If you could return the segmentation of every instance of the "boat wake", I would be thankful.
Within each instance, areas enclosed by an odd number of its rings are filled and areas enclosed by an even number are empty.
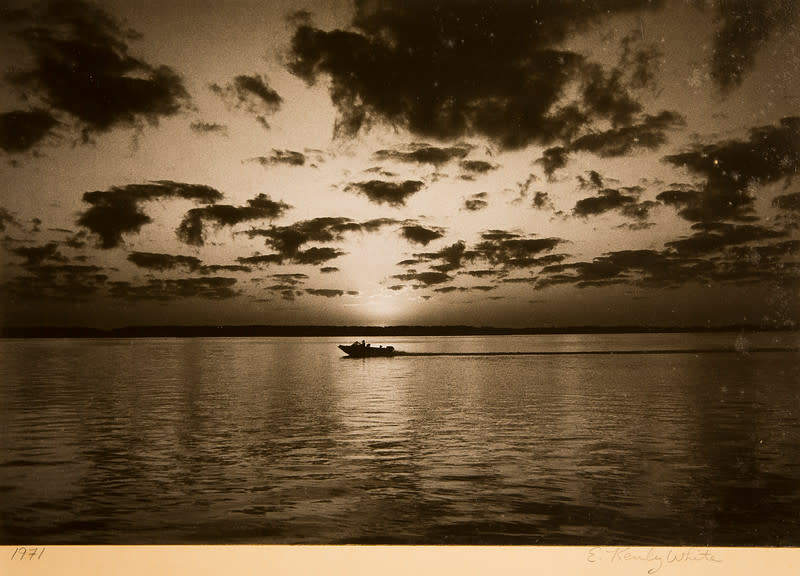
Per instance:
[[[633,355],[656,354],[705,354],[714,353],[741,354],[745,355],[754,353],[771,352],[800,352],[800,348],[792,347],[766,347],[762,348],[753,348],[745,350],[737,350],[733,348],[707,348],[685,349],[657,349],[635,350],[603,350],[581,351],[524,351],[502,352],[411,352],[395,351],[394,356],[411,356],[415,357],[442,356],[536,356],[563,355]]]

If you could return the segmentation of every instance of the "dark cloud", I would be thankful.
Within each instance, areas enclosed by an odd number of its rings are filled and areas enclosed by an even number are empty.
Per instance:
[[[384,226],[398,224],[396,220],[384,218],[374,219],[359,223],[343,217],[323,217],[297,222],[287,226],[271,226],[265,229],[251,229],[243,232],[250,237],[264,237],[266,245],[278,253],[264,256],[257,256],[259,262],[241,258],[237,259],[242,263],[279,263],[285,260],[303,264],[319,264],[344,254],[344,252],[328,247],[313,247],[306,250],[299,250],[303,245],[313,242],[337,242],[342,240],[346,232],[373,232]]]
[[[582,175],[578,175],[576,178],[579,182],[581,189],[591,189],[600,190],[604,185],[604,179],[598,172],[594,170],[587,171],[588,178]]]
[[[239,295],[240,291],[234,289],[237,280],[233,278],[221,277],[212,277],[208,278],[150,279],[145,285],[137,285],[124,281],[108,282],[109,292],[112,297],[130,301],[150,300],[163,301],[183,300],[189,298],[197,298],[219,300],[232,298]]]
[[[337,258],[346,253],[342,251],[331,247],[312,247],[305,250],[298,251],[292,256],[292,261],[298,264],[303,264],[318,265]]]
[[[241,265],[253,265],[258,266],[262,265],[279,264],[283,262],[283,257],[279,254],[271,254],[263,255],[257,254],[257,255],[246,257],[238,257],[237,260]]]
[[[343,296],[346,293],[342,290],[334,289],[305,289],[305,292],[312,295],[325,297],[330,298]]]
[[[205,122],[201,121],[191,123],[190,128],[196,133],[201,134],[218,133],[223,135],[227,135],[227,126],[221,124]]]
[[[265,116],[272,115],[280,109],[283,100],[277,92],[270,87],[266,78],[257,74],[236,76],[232,81],[223,86],[216,84],[211,84],[210,89],[231,105],[255,115],[257,120],[266,128],[270,128]]]
[[[320,272],[324,274],[339,272],[339,268],[330,266],[327,266],[325,267],[320,268]]]
[[[93,132],[104,132],[114,127],[135,125],[144,120],[154,123],[161,117],[175,115],[190,99],[180,77],[168,66],[154,66],[128,54],[128,42],[138,38],[137,34],[125,29],[98,6],[78,0],[55,0],[13,13],[10,23],[17,27],[17,33],[32,55],[31,65],[9,74],[10,82],[28,95],[37,94],[52,111],[63,111],[75,118],[82,127],[85,140]],[[39,132],[52,121],[41,115]]]
[[[595,196],[582,199],[578,201],[573,209],[573,215],[583,217],[598,215],[610,211],[617,211],[624,216],[630,218],[641,221],[647,220],[652,209],[659,205],[659,202],[649,201],[638,202],[638,197],[644,189],[638,186],[615,189],[606,188],[598,191]]]
[[[800,279],[800,269],[795,261],[785,259],[800,252],[800,241],[788,240],[772,244],[753,245],[753,243],[787,236],[783,232],[750,225],[696,224],[697,233],[688,238],[666,243],[664,251],[646,250],[629,250],[607,253],[591,261],[547,266],[541,270],[534,286],[539,289],[554,285],[569,284],[581,288],[623,284],[655,288],[673,288],[690,283],[712,284],[717,283],[732,283],[737,284],[770,281],[778,284],[797,283]]]
[[[292,166],[303,166],[306,161],[306,156],[300,152],[289,150],[281,150],[273,149],[271,155],[252,158],[249,160],[257,162],[263,166],[284,164]]]
[[[772,205],[780,209],[796,212],[800,212],[800,192],[796,192],[778,196],[772,200]]]
[[[102,249],[117,247],[122,241],[122,235],[128,233],[137,233],[143,225],[151,222],[151,218],[140,209],[141,203],[164,198],[180,198],[212,203],[222,198],[222,193],[208,186],[180,183],[169,181],[157,181],[144,184],[134,184],[118,187],[113,187],[105,191],[84,192],[82,200],[92,206],[82,213],[77,223],[100,237]]]
[[[697,223],[691,228],[697,231],[688,238],[668,242],[664,244],[679,254],[686,255],[699,255],[717,251],[729,245],[743,244],[754,241],[779,238],[787,236],[787,232],[779,230],[774,230],[761,226],[746,224],[740,225],[717,222],[713,223]]]
[[[196,270],[201,274],[205,275],[216,274],[220,272],[251,272],[251,267],[240,265],[203,265]]]
[[[309,279],[308,275],[301,273],[277,273],[270,276],[285,285],[296,286],[304,283],[304,281]]]
[[[497,169],[498,166],[489,162],[481,160],[462,160],[459,164],[462,170],[473,173],[486,173]]]
[[[41,246],[22,246],[12,250],[13,253],[25,259],[24,266],[31,268],[39,267],[43,262],[48,261],[59,262],[64,263],[70,261],[58,251],[58,243],[51,242]]]
[[[495,276],[499,273],[495,270],[472,270],[460,272],[460,274],[465,274],[473,277],[480,278],[492,276]]]
[[[591,261],[568,264],[556,264],[543,268],[535,286],[538,289],[560,284],[573,284],[579,288],[594,287],[626,283],[638,285],[663,286],[673,286],[690,281],[700,281],[710,269],[710,264],[702,260],[675,258],[654,250],[626,250],[606,254]]]
[[[654,44],[636,47],[637,39],[641,37],[639,33],[634,33],[623,38],[622,43],[623,53],[619,64],[619,68],[630,72],[628,83],[633,89],[641,89],[654,86],[655,82],[656,72],[659,67],[659,61],[663,54],[658,45]]]
[[[441,263],[431,267],[440,272],[447,272],[461,268],[464,264],[464,262],[475,258],[477,254],[466,249],[466,243],[461,240],[451,245],[447,246],[436,252],[432,253],[415,254],[414,256],[419,259],[419,262],[432,261],[441,261]]]
[[[204,245],[204,222],[213,222],[217,227],[227,226],[233,226],[242,222],[266,219],[271,220],[279,217],[292,207],[282,201],[273,201],[265,194],[261,193],[252,199],[248,200],[246,206],[218,205],[210,205],[205,207],[192,209],[187,212],[176,232],[179,239],[186,244],[200,246]]]
[[[421,288],[450,281],[453,278],[444,272],[438,272],[431,271],[427,272],[412,273],[393,275],[392,278],[393,278],[405,281],[418,282],[412,287],[417,288]]]
[[[503,231],[491,231],[481,235],[483,240],[475,246],[475,252],[492,264],[512,268],[537,266],[537,255],[552,250],[565,241],[559,238],[527,238],[520,235]]]
[[[29,150],[45,138],[58,123],[56,119],[48,112],[42,109],[35,109],[28,111],[18,110],[0,114],[0,148],[8,153],[21,153]]]
[[[40,263],[26,263],[27,274],[15,277],[6,282],[0,284],[0,293],[6,294],[6,301],[12,304],[17,301],[35,301],[86,302],[104,285],[107,279],[107,275],[101,273],[103,269],[97,266],[91,265],[57,264],[58,265]]]
[[[376,3],[358,2],[351,30],[322,31],[305,21],[297,22],[288,69],[311,84],[323,75],[331,77],[330,95],[339,112],[337,131],[351,135],[379,120],[402,126],[418,134],[448,140],[471,134],[483,134],[506,148],[519,148],[531,143],[549,143],[560,138],[569,138],[588,118],[576,105],[559,106],[567,85],[587,73],[584,57],[560,47],[570,34],[613,13],[656,6],[625,0],[602,0],[595,2],[524,3],[520,2],[396,2]],[[610,107],[592,93],[589,103],[593,115],[618,119],[625,97],[618,95]],[[624,94],[625,88],[606,78],[600,90],[606,98],[614,88]]]
[[[638,196],[628,195],[622,194],[618,189],[605,189],[599,191],[596,196],[582,199],[576,202],[573,212],[574,215],[583,217],[601,214],[608,211],[618,209],[630,204],[636,203]]]
[[[695,147],[687,152],[665,157],[666,161],[676,166],[684,167],[689,171],[706,179],[705,184],[695,189],[674,189],[663,192],[657,196],[658,200],[676,207],[684,219],[696,222],[711,222],[723,220],[750,221],[757,219],[754,215],[753,185],[770,183],[793,178],[800,166],[800,117],[783,118],[778,125],[751,129],[748,141],[735,140]]]
[[[489,196],[486,192],[482,192],[471,195],[469,198],[465,199],[464,206],[467,210],[472,211],[478,211],[488,207],[488,203],[485,199]]]
[[[401,228],[401,235],[408,240],[414,243],[425,245],[429,244],[432,241],[444,236],[444,230],[437,228],[431,229],[418,225],[406,225]]]
[[[588,151],[602,157],[613,157],[626,155],[637,149],[644,149],[655,150],[666,142],[666,132],[671,129],[685,124],[684,120],[679,114],[669,111],[663,111],[657,115],[644,115],[640,122],[634,124],[599,132],[590,132],[572,141],[569,146],[569,151]]]
[[[349,184],[346,188],[347,191],[354,191],[366,195],[370,201],[379,204],[388,204],[395,207],[404,206],[407,198],[416,193],[423,188],[424,184],[420,181],[407,180],[401,183],[397,183],[378,180],[371,180],[369,181]]]
[[[537,209],[553,209],[553,204],[551,198],[547,192],[537,191],[534,196],[532,202],[532,206]]]
[[[466,145],[462,145],[444,148],[432,146],[425,144],[413,144],[409,146],[410,150],[406,151],[396,150],[379,150],[374,154],[374,158],[378,160],[392,160],[400,162],[426,164],[431,164],[438,166],[446,163],[454,159],[464,158],[471,151],[471,146]]]
[[[587,132],[562,146],[547,148],[536,162],[542,164],[548,179],[552,181],[556,171],[566,166],[570,153],[581,151],[589,152],[602,157],[615,157],[627,155],[639,149],[655,150],[667,141],[667,131],[685,125],[685,119],[674,111],[663,111],[656,115],[643,114],[634,124],[634,117],[626,118],[625,124],[606,130],[595,130]],[[622,123],[622,119],[618,119],[618,123]]]
[[[776,28],[790,26],[797,13],[797,7],[795,2],[783,0],[749,0],[733,2],[717,2],[718,17],[721,23],[715,37],[711,73],[713,79],[723,91],[727,91],[741,84],[746,73],[753,66],[756,55]]]
[[[584,73],[583,100],[586,106],[595,113],[605,118],[609,118],[614,127],[631,123],[634,115],[641,111],[641,105],[631,97],[623,85],[622,75],[620,69],[615,69],[607,75],[601,66],[594,64],[590,65],[586,64]]]
[[[566,166],[569,156],[569,151],[564,146],[556,146],[544,150],[543,155],[537,162],[543,165],[545,173],[550,180],[552,180],[556,171]]]
[[[189,256],[142,252],[132,252],[127,256],[127,260],[142,268],[161,271],[172,270],[178,267],[184,267],[190,271],[198,270],[203,265],[199,258]]]
[[[0,206],[0,231],[5,231],[7,225],[13,225],[21,228],[21,225],[11,213],[6,209]]]

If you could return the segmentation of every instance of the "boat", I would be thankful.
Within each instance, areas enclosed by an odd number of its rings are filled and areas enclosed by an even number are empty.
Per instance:
[[[339,345],[338,347],[350,357],[364,358],[369,357],[389,357],[397,355],[399,352],[392,346],[382,346],[374,347],[362,341],[363,342],[355,342],[351,345]]]

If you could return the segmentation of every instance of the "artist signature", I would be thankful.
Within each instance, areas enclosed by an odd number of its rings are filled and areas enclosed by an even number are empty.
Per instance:
[[[607,563],[611,564],[628,563],[642,563],[647,569],[647,574],[657,574],[664,566],[680,564],[691,564],[705,562],[721,563],[722,559],[706,548],[650,548],[628,547],[591,547],[587,553],[587,563]]]

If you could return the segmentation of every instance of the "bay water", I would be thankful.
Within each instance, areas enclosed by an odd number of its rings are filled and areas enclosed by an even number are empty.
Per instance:
[[[410,353],[392,358],[346,359],[336,345],[351,343],[343,338],[0,339],[0,542],[7,544],[344,544],[348,543],[449,544],[800,546],[800,361],[798,333],[783,333],[623,334],[391,338],[378,342]]]

